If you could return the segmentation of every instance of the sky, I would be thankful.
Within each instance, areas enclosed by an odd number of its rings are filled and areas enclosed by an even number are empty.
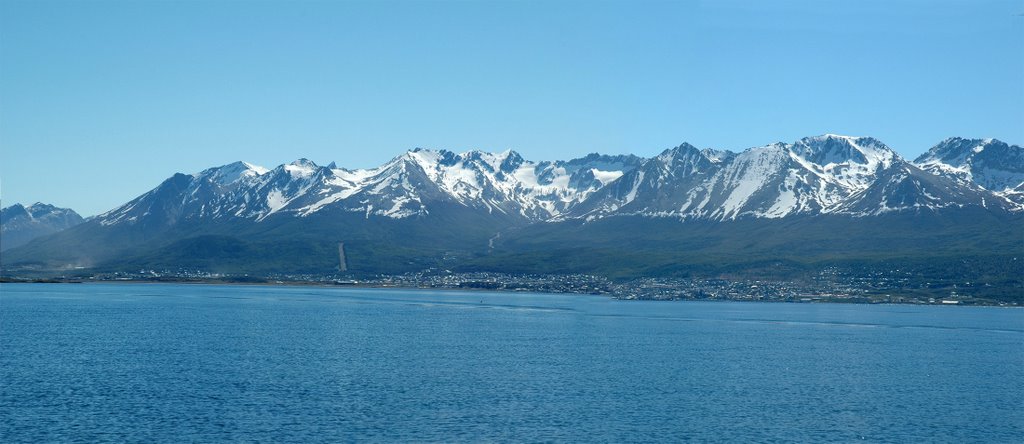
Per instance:
[[[149,190],[177,172],[190,173],[240,160],[271,168],[301,158],[349,168],[374,167],[412,148],[501,151],[511,148],[531,160],[571,159],[593,152],[650,156],[683,143],[735,151],[827,133],[876,137],[910,160],[947,137],[996,138],[1014,144],[1024,144],[1024,0],[748,1],[206,1],[0,1],[0,206],[39,201],[72,208],[86,216],[103,213]]]

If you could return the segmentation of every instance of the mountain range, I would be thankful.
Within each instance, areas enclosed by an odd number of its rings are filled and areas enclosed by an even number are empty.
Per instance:
[[[529,161],[512,150],[499,153],[414,149],[372,169],[348,169],[302,159],[270,169],[239,161],[192,174],[176,174],[138,198],[76,226],[3,253],[5,271],[80,268],[100,270],[151,268],[256,273],[327,273],[339,268],[338,243],[344,243],[349,273],[390,273],[428,269],[595,273],[610,275],[721,274],[812,268],[832,263],[881,264],[891,261],[955,262],[964,258],[1017,257],[1024,249],[1024,149],[992,139],[946,139],[911,163],[877,139],[829,134],[735,152],[697,148],[685,143],[652,157],[592,155],[567,161]]]

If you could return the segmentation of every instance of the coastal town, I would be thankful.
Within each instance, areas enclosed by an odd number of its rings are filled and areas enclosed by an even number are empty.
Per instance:
[[[1017,306],[1018,302],[980,296],[986,284],[923,281],[914,277],[913,273],[896,270],[851,274],[835,268],[826,268],[809,279],[791,280],[657,277],[615,280],[600,276],[581,274],[548,275],[481,272],[459,273],[442,270],[428,270],[424,272],[356,277],[346,274],[272,274],[264,276],[223,274],[194,270],[141,270],[134,272],[115,272],[81,276],[66,276],[45,280],[51,282],[166,282],[287,285],[312,285],[357,288],[409,288],[605,295],[614,299],[671,301],[684,300],[709,300],[820,303],[874,303]],[[19,282],[17,278],[5,282]]]

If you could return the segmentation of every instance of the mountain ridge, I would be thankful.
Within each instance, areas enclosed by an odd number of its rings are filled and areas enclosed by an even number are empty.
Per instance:
[[[329,205],[341,205],[351,211],[397,218],[427,215],[430,211],[424,200],[444,200],[532,221],[600,217],[614,212],[643,215],[672,215],[687,218],[731,219],[748,216],[773,218],[794,214],[839,212],[868,205],[843,202],[857,195],[868,196],[864,191],[882,173],[895,163],[903,167],[903,175],[910,166],[972,186],[974,177],[962,164],[950,165],[925,155],[910,163],[876,139],[829,134],[801,139],[791,144],[779,142],[738,152],[697,148],[685,143],[648,159],[627,155],[614,156],[595,154],[567,161],[528,161],[512,150],[496,153],[473,150],[460,153],[419,148],[410,150],[375,168],[350,170],[334,166],[322,167],[304,158],[270,169],[239,161],[193,174],[192,178],[218,185],[193,184],[191,194],[218,193],[209,210],[200,210],[197,215],[234,215],[262,220],[281,210],[305,217]],[[1009,198],[1024,193],[1024,163],[1016,153],[1020,176],[999,176],[1003,189],[994,190],[989,181],[979,186],[1011,202],[1009,210],[1024,210],[1024,203]],[[130,203],[99,216],[107,225],[126,219],[120,215],[133,207]],[[574,210],[604,189],[604,202],[587,202],[588,210]],[[703,174],[708,182],[680,183],[695,174]],[[662,192],[641,187],[657,188],[670,179],[673,189]],[[241,195],[230,196],[232,186],[250,189]],[[1005,146],[1004,151],[1022,152],[1020,147],[984,140]],[[932,148],[932,152],[952,140],[978,140],[950,138]],[[650,201],[646,207],[635,202],[640,192],[640,201]],[[920,206],[929,199],[913,199]],[[667,199],[687,195],[687,200]]]

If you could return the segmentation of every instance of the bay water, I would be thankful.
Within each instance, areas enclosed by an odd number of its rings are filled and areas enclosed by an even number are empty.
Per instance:
[[[618,301],[601,296],[384,289],[160,284],[1,284],[0,289],[0,442],[495,442],[676,442],[680,441],[865,442],[1024,442],[1024,310],[1004,308],[889,305]]]

